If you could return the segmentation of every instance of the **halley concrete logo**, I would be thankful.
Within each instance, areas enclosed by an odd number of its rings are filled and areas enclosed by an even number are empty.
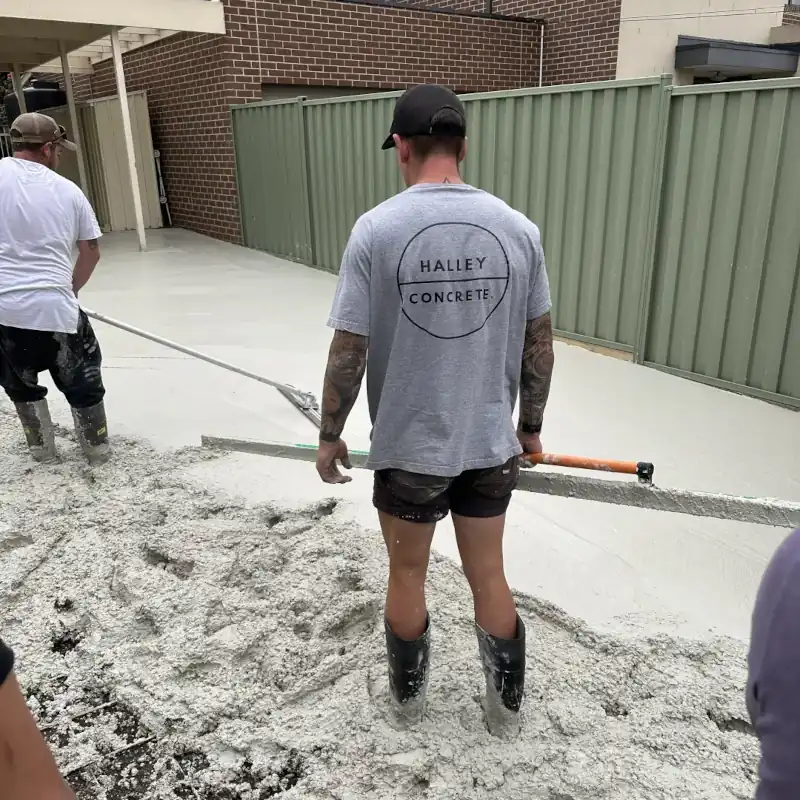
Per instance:
[[[398,263],[397,280],[404,314],[411,323],[432,336],[441,339],[455,339],[467,337],[482,329],[504,299],[509,285],[510,267],[507,255],[498,238],[489,230],[471,223],[453,222],[430,225],[419,232],[408,242]]]

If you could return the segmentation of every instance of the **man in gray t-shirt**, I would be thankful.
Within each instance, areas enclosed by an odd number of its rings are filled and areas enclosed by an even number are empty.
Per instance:
[[[359,218],[345,250],[329,324],[335,331],[325,378],[318,469],[324,482],[349,481],[337,468],[337,459],[347,468],[347,447],[340,437],[366,370],[369,407],[373,428],[368,467],[375,471],[374,498],[391,563],[386,605],[386,631],[391,689],[400,711],[420,714],[427,676],[429,625],[423,588],[435,524],[452,511],[463,566],[474,595],[479,644],[487,680],[486,720],[491,730],[502,736],[516,729],[524,682],[525,632],[503,572],[502,540],[506,510],[518,477],[521,452],[542,452],[539,437],[553,363],[549,286],[539,232],[532,222],[497,198],[462,182],[458,167],[466,152],[466,119],[463,105],[451,91],[435,85],[410,88],[398,101],[385,149],[394,148],[408,189]],[[512,410],[521,394],[520,424],[515,427]]]

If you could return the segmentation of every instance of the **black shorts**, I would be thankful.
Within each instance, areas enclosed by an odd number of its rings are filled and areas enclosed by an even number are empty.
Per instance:
[[[56,386],[65,396],[70,406],[77,409],[93,407],[103,400],[105,392],[101,376],[102,354],[88,317],[80,311],[77,334],[69,334],[20,329],[0,325],[0,384],[13,403],[38,402],[46,397],[48,390],[37,382],[39,373],[49,371]]]
[[[519,459],[516,455],[504,464],[496,467],[467,471],[456,477],[446,477],[427,475],[394,469],[375,471],[373,504],[380,511],[402,520],[419,523],[435,523],[445,518],[450,511],[459,516],[475,518],[488,518],[500,516],[505,513],[519,478]]]

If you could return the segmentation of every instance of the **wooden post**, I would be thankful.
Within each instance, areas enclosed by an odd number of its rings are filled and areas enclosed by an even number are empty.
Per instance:
[[[88,185],[87,174],[82,143],[82,136],[74,98],[73,86],[67,50],[63,41],[59,41],[59,45],[64,83],[72,129],[72,139],[77,146],[77,155],[80,183],[83,191],[88,197]]]
[[[27,113],[27,107],[24,95],[24,89],[22,81],[22,71],[19,64],[13,64],[12,80],[20,111],[21,114]]]
[[[111,40],[113,59],[122,119],[124,137],[133,197],[135,219],[140,251],[145,251],[147,247],[140,186],[136,164],[132,130],[119,35],[119,29],[115,28],[111,33]]]

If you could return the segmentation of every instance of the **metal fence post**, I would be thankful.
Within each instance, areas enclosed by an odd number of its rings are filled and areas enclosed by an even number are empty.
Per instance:
[[[658,141],[654,152],[653,173],[653,181],[649,200],[645,255],[645,268],[643,278],[634,355],[635,363],[642,364],[645,360],[645,352],[649,327],[653,280],[656,260],[656,252],[659,229],[659,220],[666,162],[666,151],[669,132],[669,120],[672,92],[672,74],[662,74],[661,79],[661,97],[658,109]]]
[[[237,204],[239,215],[239,231],[242,245],[246,247],[250,247],[246,231],[245,212],[243,206],[244,200],[242,190],[240,167],[240,157],[237,139],[237,107],[231,107],[229,110],[229,120],[231,128],[232,146],[234,158],[234,168],[237,190]]]
[[[307,257],[309,265],[318,266],[316,258],[315,231],[312,200],[311,202],[313,187],[311,181],[311,172],[309,163],[308,127],[306,109],[307,97],[299,97],[297,103],[297,110],[299,117],[299,125],[302,145],[300,149],[301,171],[303,182],[304,211],[307,236]]]

